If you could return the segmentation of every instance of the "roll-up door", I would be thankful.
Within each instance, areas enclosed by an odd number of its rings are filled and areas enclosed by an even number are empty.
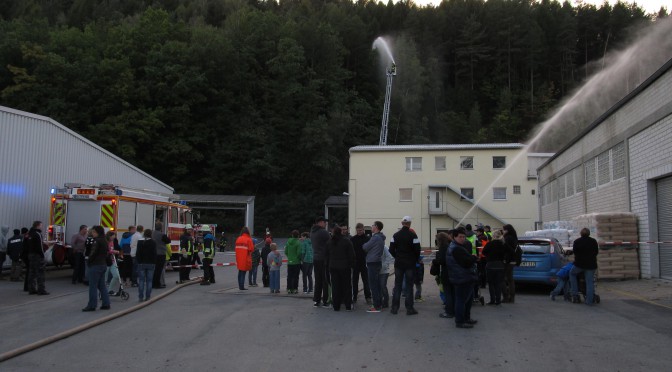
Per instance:
[[[70,244],[73,236],[78,233],[81,225],[87,225],[89,228],[100,223],[100,202],[93,200],[69,200],[67,206],[66,228],[65,235],[66,242]]]
[[[658,241],[672,241],[672,176],[656,181],[657,212],[658,222]],[[660,274],[662,278],[668,279],[672,279],[672,244],[659,244],[659,252]]]
[[[137,225],[142,225],[146,229],[154,229],[154,224],[155,218],[154,205],[150,204],[138,203],[137,208]]]

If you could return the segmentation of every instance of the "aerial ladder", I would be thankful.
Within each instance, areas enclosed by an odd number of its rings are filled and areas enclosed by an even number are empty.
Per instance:
[[[387,145],[388,125],[389,115],[392,84],[393,77],[396,76],[396,64],[393,62],[386,72],[387,79],[385,100],[382,120],[379,144],[381,146]]]

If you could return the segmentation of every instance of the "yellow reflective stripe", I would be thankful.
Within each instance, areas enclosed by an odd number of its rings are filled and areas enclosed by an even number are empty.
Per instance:
[[[103,227],[110,228],[114,226],[114,212],[113,205],[109,204],[103,204],[101,207],[101,226]]]
[[[54,206],[54,225],[61,225],[61,227],[64,223],[65,215],[65,210],[66,208],[64,203],[55,203]]]

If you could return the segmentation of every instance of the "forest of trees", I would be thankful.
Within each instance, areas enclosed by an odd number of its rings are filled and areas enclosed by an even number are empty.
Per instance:
[[[51,117],[174,187],[177,193],[233,194],[256,195],[256,226],[270,226],[280,230],[306,227],[321,210],[325,198],[348,190],[348,149],[356,145],[377,145],[384,98],[385,73],[372,43],[379,36],[387,37],[398,67],[392,96],[388,144],[520,142],[567,93],[583,82],[606,52],[626,46],[634,29],[667,17],[667,10],[648,16],[641,8],[629,4],[572,6],[569,2],[518,0],[445,0],[438,7],[420,7],[409,1],[290,0],[274,1],[239,0],[0,0],[0,104]]]

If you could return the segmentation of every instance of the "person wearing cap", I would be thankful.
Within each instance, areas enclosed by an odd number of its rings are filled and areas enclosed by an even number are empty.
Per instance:
[[[192,225],[188,224],[185,227],[185,232],[180,238],[180,257],[179,262],[180,266],[179,275],[179,279],[178,283],[182,283],[188,281],[190,276],[191,268],[192,256],[194,252],[194,243],[192,235],[193,231]]]
[[[397,315],[400,305],[400,300],[403,283],[405,280],[405,304],[407,315],[414,315],[418,313],[414,308],[413,292],[414,274],[417,260],[419,260],[421,247],[417,234],[410,229],[412,220],[410,216],[404,216],[401,223],[402,227],[399,231],[394,234],[390,242],[390,246],[389,250],[391,254],[395,259],[395,284],[393,294],[391,313]]]
[[[330,306],[329,299],[329,275],[327,270],[326,251],[327,244],[331,237],[329,233],[326,229],[327,220],[323,217],[318,217],[311,229],[310,239],[313,249],[313,260],[315,280],[314,293],[313,297],[314,307],[321,306],[327,308]]]

